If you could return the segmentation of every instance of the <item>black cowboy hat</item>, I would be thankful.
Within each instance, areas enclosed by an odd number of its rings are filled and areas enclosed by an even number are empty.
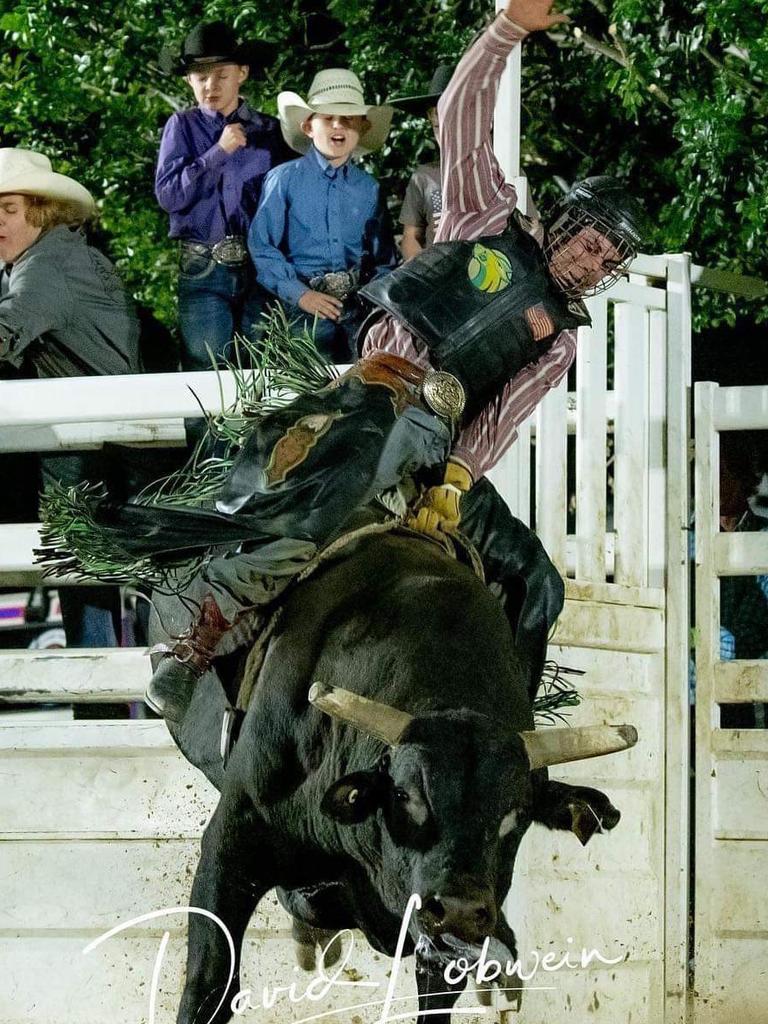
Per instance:
[[[388,101],[392,106],[411,114],[425,116],[430,107],[436,106],[437,102],[449,83],[455,69],[454,65],[441,64],[437,68],[429,84],[427,93],[417,96],[399,97]]]
[[[163,47],[159,59],[160,68],[165,74],[187,75],[192,69],[214,64],[227,63],[254,66],[263,66],[271,62],[276,52],[276,44],[262,41],[243,43],[238,41],[233,30],[222,21],[197,24],[184,39],[180,52],[171,47]]]

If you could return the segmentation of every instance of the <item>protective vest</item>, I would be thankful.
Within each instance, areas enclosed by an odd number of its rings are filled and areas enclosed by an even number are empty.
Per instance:
[[[503,234],[466,241],[436,243],[396,270],[367,284],[359,292],[376,306],[398,317],[429,349],[433,366],[454,374],[462,382],[467,395],[464,422],[476,414],[520,369],[542,357],[562,330],[590,324],[589,316],[582,302],[569,302],[549,276],[540,246],[511,219]]]

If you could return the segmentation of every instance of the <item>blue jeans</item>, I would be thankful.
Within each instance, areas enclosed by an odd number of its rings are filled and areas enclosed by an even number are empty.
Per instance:
[[[59,587],[58,591],[64,631],[68,648],[106,648],[119,646],[122,630],[122,606],[119,587],[106,586],[83,586]]]
[[[314,325],[314,339],[317,350],[330,361],[337,364],[350,364],[357,361],[356,336],[362,320],[359,303],[352,297],[346,301],[344,311],[339,321],[322,318],[315,318],[303,312],[298,306],[286,305],[286,315],[294,324],[294,330],[299,333],[305,328],[312,334]]]
[[[189,253],[182,249],[178,285],[179,320],[182,337],[181,365],[183,370],[203,371],[212,369],[211,351],[217,363],[222,363],[235,333],[240,333],[251,340],[257,337],[266,294],[255,282],[253,269],[249,261],[238,267],[223,266],[207,256]]]
[[[84,585],[58,588],[64,630],[68,648],[98,648],[119,646],[121,634],[122,604],[119,587],[106,585]],[[102,451],[94,451],[41,456],[42,477],[44,485],[54,481],[66,486],[78,484],[86,480],[94,481],[107,478],[109,470],[109,454]]]

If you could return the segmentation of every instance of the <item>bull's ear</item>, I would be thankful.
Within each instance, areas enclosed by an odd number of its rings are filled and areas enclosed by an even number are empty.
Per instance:
[[[601,819],[595,811],[588,799],[576,799],[568,804],[571,820],[571,830],[577,837],[584,847],[595,833],[601,833],[614,827],[620,817],[619,813],[606,799],[607,807],[614,812],[614,816],[606,814],[606,820]]]
[[[351,773],[338,780],[326,791],[321,804],[322,812],[343,824],[357,824],[367,819],[381,804],[385,786],[385,776],[378,768],[367,771]]]

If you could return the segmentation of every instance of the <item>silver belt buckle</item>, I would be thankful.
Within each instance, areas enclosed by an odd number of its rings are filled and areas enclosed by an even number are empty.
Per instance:
[[[466,394],[463,385],[456,376],[445,371],[436,371],[432,370],[427,373],[421,386],[421,396],[432,412],[454,424],[458,423],[462,415],[466,402]]]
[[[244,239],[240,236],[226,236],[222,240],[214,244],[211,250],[212,258],[218,263],[225,266],[236,266],[240,265],[245,261],[247,253],[246,245]]]
[[[309,284],[310,288],[344,301],[357,286],[356,274],[346,271],[330,272],[310,279]]]

